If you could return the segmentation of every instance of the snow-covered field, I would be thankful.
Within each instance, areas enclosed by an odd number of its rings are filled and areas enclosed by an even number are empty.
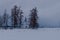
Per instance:
[[[0,33],[0,40],[60,40],[60,29],[58,28],[42,28],[38,29],[17,29],[9,30],[11,29],[6,30],[2,30],[1,28]]]

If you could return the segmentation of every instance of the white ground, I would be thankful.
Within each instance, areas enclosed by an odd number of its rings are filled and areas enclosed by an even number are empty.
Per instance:
[[[42,29],[43,28],[37,30],[36,28],[36,30],[34,29],[35,30],[29,29],[19,29],[7,30],[0,30],[0,40],[60,40],[60,29],[56,28],[57,29],[54,28],[50,29],[52,28],[48,29],[50,28],[44,28]]]

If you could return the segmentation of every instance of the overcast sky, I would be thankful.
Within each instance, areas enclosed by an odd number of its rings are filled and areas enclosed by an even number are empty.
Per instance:
[[[43,25],[58,26],[59,26],[60,22],[60,0],[0,0],[0,13],[2,14],[4,11],[4,9],[7,9],[7,12],[10,13],[11,7],[12,9],[14,5],[16,5],[21,6],[21,7],[25,14],[28,14],[31,9],[35,7],[37,7],[39,16],[40,18],[40,24]]]

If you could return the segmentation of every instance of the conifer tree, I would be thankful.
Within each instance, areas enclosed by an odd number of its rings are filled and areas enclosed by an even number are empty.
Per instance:
[[[18,15],[17,11],[18,7],[17,8],[16,4],[12,10],[11,17],[12,17],[11,21],[12,19],[12,25],[15,29],[17,27],[18,23]]]
[[[3,24],[3,20],[1,15],[0,17],[0,28],[2,28]]]
[[[38,28],[38,17],[37,12],[37,8],[33,8],[31,11],[30,17],[29,20],[30,20],[29,24],[29,28],[33,28],[34,30],[34,28]]]
[[[11,17],[12,17],[11,21],[12,19],[12,26],[15,28],[21,28],[22,24],[22,20],[23,14],[22,16],[23,12],[20,8],[15,5],[13,9],[12,10]]]
[[[22,21],[23,23],[23,10],[22,12],[21,8],[19,8],[19,16],[18,14],[19,18],[19,28],[21,28],[23,24]]]
[[[3,16],[3,24],[4,28],[8,28],[8,15],[6,10],[5,9]]]
[[[28,24],[27,21],[28,23],[26,16],[24,22],[25,20],[25,28],[28,28]]]

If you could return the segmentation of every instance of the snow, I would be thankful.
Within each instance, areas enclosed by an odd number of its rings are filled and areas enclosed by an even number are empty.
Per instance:
[[[60,40],[60,29],[58,28],[41,28],[37,29],[15,29],[9,30],[11,29],[6,30],[2,30],[1,28],[0,33],[0,40]]]

